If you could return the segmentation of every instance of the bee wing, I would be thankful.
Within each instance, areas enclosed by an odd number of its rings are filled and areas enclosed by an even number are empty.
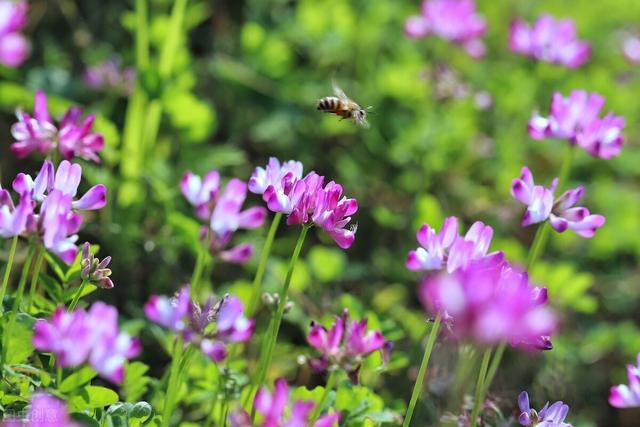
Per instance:
[[[339,98],[345,100],[349,100],[348,96],[345,93],[336,83],[337,82],[333,81],[332,84],[335,95]]]

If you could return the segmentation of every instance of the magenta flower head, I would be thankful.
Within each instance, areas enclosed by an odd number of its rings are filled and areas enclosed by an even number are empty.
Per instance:
[[[251,338],[255,325],[254,320],[245,318],[243,305],[237,296],[226,295],[216,303],[212,297],[202,306],[191,300],[189,288],[184,286],[175,297],[169,298],[162,296],[152,295],[144,308],[145,315],[154,322],[174,332],[181,333],[186,341],[200,347],[203,353],[216,362],[222,362],[227,356],[226,344],[238,342],[246,342]]]
[[[310,361],[312,367],[318,371],[323,371],[335,367],[345,370],[354,384],[358,382],[358,374],[363,359],[375,351],[381,351],[385,364],[389,359],[392,343],[385,340],[380,331],[367,331],[367,319],[365,318],[360,321],[351,320],[346,308],[341,316],[337,316],[332,327],[328,329],[312,320],[307,339],[310,345],[320,352],[321,356]]]
[[[116,59],[109,59],[88,67],[84,69],[83,75],[83,79],[86,86],[94,90],[107,91],[115,91],[125,95],[130,94],[134,88],[136,76],[136,70],[131,67],[123,67],[120,61]]]
[[[631,408],[640,407],[640,352],[637,357],[637,365],[627,365],[628,385],[622,384],[610,388],[609,401],[610,405],[617,408]]]
[[[80,425],[72,421],[68,414],[67,404],[61,400],[44,392],[37,392],[31,398],[31,402],[26,415],[25,419],[7,419],[0,424],[1,427],[80,427]]]
[[[418,271],[440,270],[446,268],[447,272],[452,272],[459,268],[464,267],[471,261],[487,257],[494,257],[501,258],[502,254],[498,252],[487,254],[493,234],[493,229],[479,221],[474,223],[465,236],[458,235],[458,219],[454,217],[447,217],[442,228],[439,232],[425,224],[418,230],[416,237],[421,246],[409,252],[407,258],[406,265],[409,270]]]
[[[558,232],[563,232],[568,229],[585,238],[590,238],[594,236],[597,229],[605,224],[605,217],[597,214],[591,214],[587,208],[575,206],[583,196],[585,189],[581,186],[568,190],[555,200],[554,193],[558,183],[556,177],[549,188],[539,185],[535,185],[532,174],[527,167],[523,167],[520,178],[513,179],[511,193],[514,198],[527,206],[521,225],[526,226],[548,220],[552,227]]]
[[[253,207],[243,211],[241,210],[247,194],[247,184],[235,178],[229,181],[225,189],[221,191],[220,179],[218,171],[211,171],[205,175],[204,179],[188,171],[183,177],[180,184],[181,191],[189,203],[195,208],[196,216],[202,220],[207,221],[211,234],[210,246],[212,251],[225,261],[235,263],[243,263],[249,260],[253,252],[253,246],[248,244],[242,244],[227,250],[223,250],[229,243],[234,233],[239,229],[248,229],[261,227],[264,222],[267,213],[264,207]]]
[[[265,168],[260,167],[256,167],[249,181],[248,188],[250,192],[262,195],[265,202],[267,202],[269,209],[275,212],[284,212],[288,210],[288,196],[292,188],[294,183],[302,178],[303,166],[301,162],[292,160],[281,163],[276,157],[270,157],[268,163]]]
[[[557,323],[555,314],[545,306],[547,299],[546,289],[532,286],[529,282],[527,274],[496,258],[484,258],[471,263],[465,268],[461,268],[450,274],[446,273],[426,277],[419,288],[419,298],[431,313],[441,315],[451,326],[451,331],[454,337],[460,339],[468,339],[483,345],[492,345],[505,341],[514,347],[526,349],[551,349],[549,337],[556,329]]]
[[[0,0],[0,64],[13,68],[20,66],[27,58],[29,51],[29,44],[26,38],[19,32],[27,25],[28,2],[20,0]]]
[[[28,222],[33,215],[33,209],[31,195],[27,192],[22,193],[17,206],[14,205],[12,197],[9,191],[0,187],[0,237],[9,238],[23,234],[27,229]]]
[[[124,380],[124,365],[127,359],[137,356],[141,349],[139,340],[119,331],[118,322],[118,314],[116,308],[97,301],[87,313],[84,309],[78,309],[72,312],[67,312],[65,308],[61,307],[56,310],[49,321],[41,319],[37,321],[34,328],[33,343],[36,349],[45,352],[50,352],[55,355],[58,366],[65,367],[75,367],[87,362],[104,378],[119,385]]]
[[[475,58],[483,57],[486,49],[481,37],[485,34],[487,27],[485,19],[476,13],[474,0],[425,0],[422,4],[422,15],[409,17],[405,24],[405,34],[411,38],[421,38],[429,35],[433,35],[452,42],[462,46],[469,55]]]
[[[590,57],[591,49],[589,43],[578,39],[576,35],[575,23],[569,19],[557,20],[549,15],[541,15],[532,26],[520,19],[515,20],[511,25],[509,39],[509,47],[513,52],[528,56],[536,60],[562,65],[568,68],[577,68],[584,64]]]
[[[95,120],[95,115],[89,115],[83,119],[81,110],[75,107],[70,108],[56,125],[48,110],[46,94],[39,90],[35,96],[34,112],[33,117],[19,109],[16,114],[19,121],[12,126],[12,134],[15,140],[11,147],[12,152],[19,158],[23,158],[35,151],[43,154],[47,154],[57,149],[65,160],[71,160],[74,156],[97,163],[101,163],[97,153],[104,149],[104,140],[102,135],[92,131],[92,127]]]
[[[594,157],[609,159],[618,155],[621,151],[624,140],[622,132],[625,126],[625,122],[623,118],[610,113],[600,119],[599,115],[605,102],[603,97],[596,93],[589,94],[585,91],[573,91],[568,98],[564,98],[559,92],[553,95],[549,117],[544,117],[536,114],[530,120],[528,126],[530,136],[534,139],[539,140],[549,138],[565,139],[571,144],[577,144]]]
[[[527,391],[522,391],[518,398],[518,405],[521,412],[518,419],[519,424],[523,426],[542,427],[572,427],[572,425],[564,422],[569,410],[569,406],[560,401],[556,402],[550,406],[548,401],[540,411],[530,408],[529,397]]]
[[[332,427],[337,426],[340,419],[340,412],[334,412],[321,416],[312,426],[309,419],[316,403],[312,401],[304,401],[300,400],[294,401],[288,410],[290,397],[289,390],[286,380],[282,379],[275,380],[275,386],[272,394],[267,388],[261,388],[257,393],[254,400],[253,407],[258,415],[259,422],[253,423],[249,414],[241,408],[230,415],[231,427]]]

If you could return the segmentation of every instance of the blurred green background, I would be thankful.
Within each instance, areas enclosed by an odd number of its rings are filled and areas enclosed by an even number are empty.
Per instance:
[[[494,250],[503,249],[514,262],[523,262],[535,230],[519,227],[522,209],[509,195],[510,182],[524,164],[545,184],[558,173],[566,145],[561,141],[530,141],[525,123],[535,109],[546,113],[552,93],[583,89],[600,92],[608,99],[605,108],[627,119],[626,144],[620,157],[606,162],[578,151],[571,176],[572,183],[586,185],[586,205],[607,217],[607,224],[590,240],[555,233],[532,278],[549,288],[550,302],[562,315],[562,330],[552,351],[540,355],[508,353],[490,396],[510,416],[520,390],[528,389],[537,408],[547,400],[566,400],[574,426],[636,426],[639,412],[614,410],[607,405],[608,386],[626,381],[625,364],[633,362],[640,347],[640,271],[640,167],[636,120],[640,115],[640,69],[625,62],[619,50],[621,31],[640,29],[640,4],[637,0],[477,1],[479,12],[488,19],[487,56],[476,62],[458,48],[434,37],[413,42],[403,35],[404,20],[420,10],[417,0],[188,0],[182,32],[172,33],[169,17],[173,0],[150,0],[148,35],[151,54],[147,63],[136,51],[136,31],[141,32],[133,1],[69,0],[33,0],[26,33],[33,43],[30,59],[18,70],[3,69],[0,85],[0,160],[3,186],[19,171],[36,172],[39,160],[17,161],[9,151],[14,108],[31,106],[33,91],[42,87],[53,97],[52,108],[58,114],[71,102],[99,115],[98,128],[107,137],[103,166],[85,165],[89,182],[105,182],[110,190],[110,205],[84,229],[82,238],[101,244],[101,255],[113,255],[115,290],[98,292],[96,297],[116,303],[128,318],[142,317],[141,306],[150,293],[170,293],[190,277],[197,241],[197,225],[176,184],[187,168],[199,174],[215,168],[225,177],[248,179],[254,167],[265,164],[269,156],[301,160],[306,167],[343,184],[346,194],[359,200],[357,240],[351,249],[343,253],[323,233],[312,232],[294,279],[292,298],[296,306],[285,323],[272,376],[285,375],[302,383],[320,380],[295,362],[298,355],[309,353],[303,338],[309,319],[329,316],[347,306],[397,341],[395,358],[387,373],[365,375],[365,385],[373,386],[389,408],[402,411],[420,357],[424,315],[414,294],[419,277],[404,268],[406,252],[416,246],[414,233],[423,222],[439,227],[445,216],[458,215],[467,226],[479,219],[495,228]],[[593,55],[587,65],[575,71],[535,62],[507,51],[508,23],[519,16],[531,21],[543,12],[576,20],[579,35],[593,44]],[[85,67],[116,56],[123,64],[138,67],[139,85],[132,98],[147,126],[158,117],[158,129],[137,131],[129,115],[137,114],[121,93],[89,90],[80,78]],[[429,370],[430,392],[419,405],[415,418],[430,425],[446,406],[446,391],[457,346],[443,341]],[[331,94],[332,78],[361,105],[373,105],[368,131],[315,110],[316,99]],[[215,263],[208,279],[217,293],[230,289],[246,297],[256,261],[242,267]],[[281,282],[297,232],[282,227],[279,232],[264,286],[275,291]],[[154,339],[144,334],[145,353],[142,358],[156,374],[168,359],[154,351]],[[236,238],[260,245],[266,230],[237,234]],[[166,48],[165,41],[172,35],[176,46]]]

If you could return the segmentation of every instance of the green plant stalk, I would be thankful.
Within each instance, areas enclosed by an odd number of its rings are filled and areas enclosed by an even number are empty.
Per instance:
[[[501,342],[497,347],[492,359],[487,375],[485,382],[485,395],[491,385],[496,374],[507,346],[507,342]]]
[[[2,306],[8,285],[10,275],[13,264],[16,251],[17,248],[18,236],[14,236],[11,245],[7,261],[7,265],[5,269],[3,278],[2,285],[0,292],[0,311],[3,311]]]
[[[330,373],[328,378],[322,395],[320,399],[314,408],[309,420],[309,425],[313,425],[319,417],[326,402],[331,392],[335,387],[338,379],[339,371],[338,369],[333,369]]]
[[[247,316],[250,317],[256,312],[259,307],[261,286],[267,263],[275,236],[283,215],[282,213],[278,212],[274,216],[265,241],[262,250],[259,262],[254,279],[252,289],[252,294],[247,311]]]
[[[82,293],[88,282],[88,280],[84,279],[83,279],[68,308],[69,312],[73,311],[76,307],[82,294]]]
[[[273,318],[267,333],[263,339],[262,353],[259,361],[257,374],[255,375],[250,392],[247,396],[246,404],[252,400],[258,388],[265,380],[267,371],[272,359],[274,350],[285,309],[287,296],[295,266],[299,257],[305,238],[310,226],[305,224],[302,228],[292,255],[286,275],[284,284],[279,296],[279,302],[275,316]]]
[[[490,348],[484,352],[477,381],[476,389],[470,421],[471,422],[470,427],[475,427],[477,423],[477,419],[480,411],[481,405],[484,400],[486,391],[485,384],[486,376],[490,358],[491,357],[492,349]]]
[[[428,365],[433,349],[441,323],[441,316],[439,313],[435,319],[432,326],[425,349],[419,370],[413,389],[409,404],[403,422],[403,427],[409,427],[419,397],[421,393]]]
[[[29,299],[29,311],[31,311],[37,288],[38,281],[44,260],[44,249],[41,247],[38,248],[38,254],[32,274],[32,279],[30,284]]]
[[[173,410],[175,395],[179,386],[180,368],[182,364],[183,344],[182,336],[178,336],[175,342],[173,351],[169,377],[167,383],[167,389],[165,394],[164,405],[162,414],[161,427],[168,427],[171,416]]]
[[[190,283],[192,294],[196,299],[199,294],[202,273],[207,263],[208,254],[211,237],[211,229],[207,226],[207,231],[204,239],[201,246],[198,247],[198,252],[194,269],[192,275]]]
[[[30,245],[27,256],[23,265],[22,272],[19,281],[11,312],[9,313],[9,317],[3,331],[2,342],[2,348],[0,362],[0,366],[5,363],[8,344],[9,335],[13,328],[24,292],[27,279],[32,262],[35,249]]]
[[[148,26],[147,0],[136,0],[135,6],[136,26],[135,45],[136,43],[136,68],[141,72],[147,69],[149,62],[149,49]]]

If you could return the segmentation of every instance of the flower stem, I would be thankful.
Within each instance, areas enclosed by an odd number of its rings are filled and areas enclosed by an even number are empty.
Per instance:
[[[14,299],[12,309],[4,329],[2,339],[2,348],[0,362],[0,366],[6,362],[6,357],[10,332],[13,328],[20,306],[33,257],[35,249],[31,246],[30,246],[25,260],[23,266],[22,271]]]
[[[470,427],[475,427],[482,403],[484,400],[486,391],[485,384],[489,362],[491,355],[492,351],[491,347],[484,352],[480,367],[479,375],[477,380],[476,389],[470,421],[471,422]]]
[[[195,266],[193,271],[191,280],[190,285],[191,285],[192,295],[194,295],[194,298],[198,298],[199,292],[199,287],[201,280],[202,273],[207,263],[207,259],[211,237],[211,229],[207,226],[207,231],[201,247],[199,247]]]
[[[413,414],[424,383],[424,380],[428,364],[437,336],[441,322],[441,316],[439,313],[434,320],[425,349],[425,350],[414,386],[408,408],[403,421],[403,427],[407,427],[410,425]]]
[[[83,279],[68,308],[69,312],[73,311],[76,307],[78,303],[83,291],[85,287],[88,282],[86,279]]]
[[[548,223],[544,222],[538,226],[534,239],[531,245],[526,265],[527,272],[530,273],[533,266],[538,259],[543,250],[546,245],[550,231],[550,227]]]
[[[320,399],[314,408],[309,420],[309,425],[314,425],[315,421],[318,419],[327,400],[331,391],[335,388],[338,378],[339,372],[336,368],[330,372],[322,395]]]
[[[12,267],[17,247],[18,236],[14,236],[12,240],[11,246],[9,252],[7,263],[4,273],[1,290],[0,291],[0,311],[2,311],[2,305],[7,288]]]
[[[485,394],[491,385],[500,364],[503,356],[506,349],[507,343],[503,342],[498,345],[491,361],[487,375],[485,381]]]
[[[252,294],[247,311],[247,316],[250,317],[256,312],[259,307],[260,297],[260,292],[263,278],[273,242],[283,214],[279,212],[274,215],[274,216],[267,235],[261,254],[257,270],[253,281]]]
[[[165,395],[163,412],[161,424],[161,427],[168,427],[171,416],[173,410],[175,395],[179,386],[179,375],[182,362],[183,343],[182,336],[178,336],[174,344],[174,348],[172,354],[172,359],[169,377],[167,383],[167,387]]]
[[[303,225],[290,261],[283,286],[279,296],[279,302],[275,316],[273,317],[268,330],[263,339],[262,350],[261,356],[259,361],[257,373],[254,378],[246,403],[250,402],[258,388],[265,380],[267,371],[272,359],[274,350],[285,309],[287,296],[292,276],[304,242],[307,233],[310,227],[309,225]]]
[[[38,250],[38,254],[36,260],[33,272],[32,273],[32,279],[30,284],[29,299],[29,312],[33,306],[33,300],[34,300],[38,282],[43,263],[44,259],[44,250],[41,246]]]

